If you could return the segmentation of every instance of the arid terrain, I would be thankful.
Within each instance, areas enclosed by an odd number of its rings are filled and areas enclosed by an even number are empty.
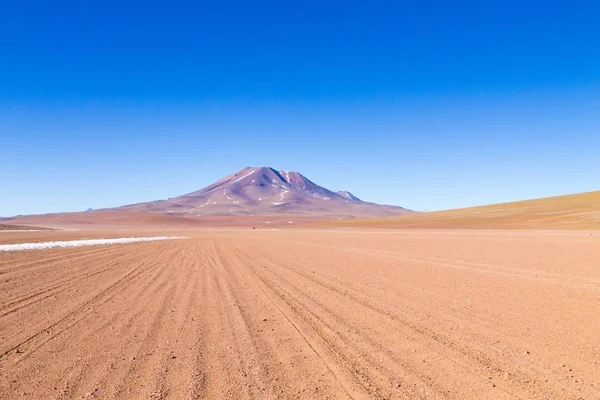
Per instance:
[[[441,211],[416,213],[374,219],[372,218],[333,222],[329,225],[335,226],[381,228],[397,228],[488,229],[591,229],[600,230],[600,191],[589,192],[528,200]]]
[[[6,1],[0,11],[0,283],[0,400],[600,400],[600,1],[546,2],[299,1],[57,2]]]
[[[43,230],[49,230],[48,228],[36,227],[29,225],[20,225],[4,224],[0,222],[0,231],[22,231]]]
[[[20,216],[14,217],[7,221],[0,223],[0,230],[9,223],[14,224],[19,223],[21,227],[31,225],[33,227],[25,229],[41,229],[36,226],[42,226],[55,229],[101,229],[105,232],[111,232],[132,229],[136,230],[155,229],[176,229],[234,227],[267,227],[281,225],[287,226],[318,222],[332,221],[332,218],[328,218],[316,216],[282,215],[247,216],[207,216],[177,215],[148,212],[99,210],[94,212],[82,212],[51,214]]]
[[[600,399],[600,268],[600,231],[411,230],[226,228],[212,229],[167,227],[162,229],[102,229],[55,232],[5,232],[0,235],[0,244],[93,238],[165,235],[182,235],[188,238],[165,241],[0,253],[0,398],[65,399],[75,398],[122,399],[348,399]]]

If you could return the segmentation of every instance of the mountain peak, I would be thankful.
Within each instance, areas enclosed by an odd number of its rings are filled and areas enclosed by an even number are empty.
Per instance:
[[[200,190],[164,201],[144,203],[121,207],[122,209],[190,215],[270,215],[275,214],[337,216],[342,217],[395,215],[411,211],[400,207],[379,205],[362,201],[350,193],[345,191],[335,192],[318,185],[296,171],[277,170],[271,167],[262,167],[247,167],[233,174],[227,176]]]

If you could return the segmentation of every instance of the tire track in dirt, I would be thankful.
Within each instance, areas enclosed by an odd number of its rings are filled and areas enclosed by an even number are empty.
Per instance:
[[[213,296],[214,302],[208,312],[212,315],[209,319],[217,322],[215,329],[209,329],[207,335],[215,339],[209,341],[216,344],[218,350],[212,348],[220,353],[219,360],[211,359],[206,360],[209,365],[217,365],[221,372],[217,376],[224,377],[224,385],[216,385],[211,376],[207,378],[208,390],[222,391],[219,395],[223,398],[255,398],[262,395],[266,387],[263,381],[263,375],[258,357],[258,351],[249,330],[248,324],[239,308],[240,306],[233,293],[232,282],[228,279],[222,263],[223,257],[218,251],[215,242],[211,241],[205,250],[208,255],[208,267],[211,273],[208,278],[207,286],[209,291]]]
[[[64,331],[77,323],[82,319],[81,314],[88,312],[98,303],[101,304],[110,300],[118,291],[125,290],[131,281],[135,279],[145,272],[146,269],[156,267],[156,263],[149,265],[139,265],[129,272],[103,289],[88,300],[78,306],[73,310],[63,317],[42,329],[36,332],[0,354],[0,361],[10,353],[26,345],[32,347],[33,350],[28,352],[29,354],[57,336]],[[40,337],[44,333],[51,335],[46,339],[41,339]],[[29,355],[24,355],[19,361],[24,359]]]
[[[284,335],[283,322],[287,336],[291,335],[299,348],[313,353],[326,369],[321,373],[327,375],[327,380],[320,379],[315,382],[306,382],[306,388],[300,388],[299,394],[307,396],[306,391],[313,390],[314,395],[323,396],[334,386],[337,390],[327,396],[335,396],[336,392],[345,393],[345,398],[366,398],[361,392],[357,391],[351,378],[343,373],[324,352],[321,346],[306,333],[302,333],[305,329],[299,326],[298,322],[294,322],[292,317],[268,294],[263,285],[259,284],[256,278],[236,250],[229,246],[220,243],[221,252],[228,253],[228,258],[221,257],[224,265],[230,276],[230,281],[244,287],[243,293],[252,295],[252,305],[275,317],[277,328],[272,328],[272,333],[267,336],[274,335],[280,337]],[[277,352],[270,350],[279,344],[272,344],[269,348],[268,337],[260,334],[253,334],[252,331],[263,332],[263,330],[250,328],[248,331],[253,338],[254,346],[261,354],[262,364],[273,365],[282,365],[290,360],[276,356]],[[246,311],[242,306],[240,310],[248,326],[260,325],[260,321],[253,310]],[[276,382],[289,380],[288,385],[295,383],[288,378],[292,371],[279,369],[271,371]],[[245,299],[233,292],[237,302],[242,305]],[[314,368],[316,363],[313,361],[309,364]],[[295,363],[301,362],[306,363],[305,361],[296,359]],[[255,284],[249,286],[249,280]],[[296,379],[308,378],[300,376]],[[269,378],[273,381],[273,376]]]
[[[348,399],[478,399],[483,398],[600,399],[600,382],[595,374],[600,363],[596,337],[600,324],[593,316],[600,299],[599,277],[593,261],[600,261],[594,239],[587,238],[572,248],[590,249],[588,259],[569,251],[554,251],[556,241],[535,242],[537,251],[549,248],[550,255],[524,253],[528,265],[501,264],[502,254],[489,255],[481,244],[499,239],[479,240],[472,249],[466,244],[473,236],[456,233],[456,238],[412,237],[361,233],[206,231],[186,240],[86,249],[59,249],[0,258],[0,350],[0,398],[50,399],[94,398],[103,399]],[[568,264],[573,257],[582,262],[575,277],[568,281]],[[547,284],[555,271],[564,273],[565,283],[559,287]],[[523,279],[505,276],[523,268]],[[517,240],[506,248],[528,249]],[[555,257],[567,267],[549,265]],[[509,296],[525,304],[511,304]],[[463,303],[466,297],[473,299],[473,305]],[[532,280],[538,270],[542,280]]]
[[[578,278],[567,274],[569,278],[568,282],[565,282],[565,274],[547,272],[536,270],[532,271],[528,268],[516,267],[509,264],[484,264],[477,262],[470,262],[460,258],[460,254],[452,255],[452,258],[437,256],[428,256],[421,254],[407,254],[402,252],[359,247],[335,245],[311,242],[312,241],[285,240],[285,244],[296,246],[300,245],[346,253],[351,253],[358,254],[370,257],[377,256],[382,256],[400,261],[416,262],[425,264],[432,263],[442,267],[448,267],[468,271],[472,273],[480,273],[485,276],[492,274],[512,279],[522,280],[527,279],[535,283],[544,282],[552,285],[561,286],[568,284],[575,284],[579,287],[584,286],[589,287],[594,291],[600,284],[600,279]],[[262,241],[268,241],[268,238],[263,238]]]
[[[395,317],[394,313],[386,312],[384,308],[374,307],[368,297],[361,293],[362,300],[354,296],[350,296],[348,286],[337,289],[330,285],[324,285],[312,275],[295,271],[302,277],[346,297],[351,297],[359,304],[368,308],[363,314],[367,314],[372,310],[390,321],[384,321],[378,325],[383,326],[391,322],[400,323],[404,326],[409,328],[409,338],[430,350],[435,352],[453,363],[457,363],[470,372],[476,372],[482,376],[479,383],[483,388],[486,384],[488,374],[495,376],[494,381],[501,384],[494,384],[495,397],[498,397],[497,390],[505,390],[506,395],[510,398],[518,398],[520,392],[522,397],[529,398],[540,394],[540,388],[536,388],[534,392],[531,391],[532,387],[526,383],[534,381],[533,376],[526,374],[527,370],[517,370],[500,367],[495,360],[480,352],[475,352],[471,349],[456,346],[450,338],[445,338],[425,327],[412,324],[407,325],[405,320],[401,320]],[[329,309],[329,317],[319,318],[323,321],[336,320],[336,315],[345,315],[340,309],[333,310]],[[544,397],[553,398],[560,395],[560,387],[553,391],[548,392]],[[279,262],[272,268],[280,271],[286,268],[285,263]],[[309,302],[320,297],[312,291],[305,301]],[[288,281],[286,287],[305,287],[295,280],[292,284]],[[260,251],[254,249],[245,253],[256,256]],[[280,252],[276,255],[277,259],[286,259]],[[395,358],[394,363],[401,364],[401,360]],[[277,286],[283,286],[280,281]],[[260,260],[265,263],[265,258]],[[270,253],[272,257],[276,253]],[[287,298],[291,298],[289,292]],[[307,309],[313,309],[312,305]],[[319,307],[318,303],[314,307]]]
[[[248,275],[265,296],[276,308],[289,324],[291,325],[306,344],[314,353],[324,363],[328,370],[335,378],[344,392],[348,397],[353,399],[362,398],[368,398],[361,390],[357,389],[357,381],[352,377],[348,368],[340,368],[334,355],[328,354],[330,349],[326,350],[322,343],[325,339],[321,336],[311,327],[302,323],[301,316],[280,297],[276,291],[262,280],[246,262],[244,257],[236,250],[231,248],[238,262],[236,267],[243,269],[250,270]],[[312,330],[308,333],[307,328]],[[314,339],[316,335],[319,339]]]
[[[16,299],[7,301],[0,306],[0,317],[10,314],[26,307],[30,307],[41,301],[63,293],[73,287],[97,275],[109,273],[116,271],[123,263],[126,263],[136,257],[124,250],[119,253],[115,254],[111,252],[95,258],[83,273],[76,271],[68,271],[68,273],[56,274],[52,273],[52,265],[46,267],[45,271],[40,272],[44,275],[42,287],[29,284],[31,280],[39,279],[35,276],[25,281],[21,280],[12,285],[18,288],[24,286],[29,288],[29,290],[34,292]],[[86,259],[69,260],[74,263],[87,263]],[[11,290],[5,285],[1,285],[4,292]],[[107,264],[106,260],[111,260]],[[34,274],[27,273],[29,276]]]
[[[400,360],[392,360],[388,354],[382,355],[381,346],[377,344],[367,335],[360,335],[355,326],[347,322],[341,317],[344,313],[343,309],[338,309],[336,313],[324,303],[314,300],[314,296],[319,293],[311,291],[309,295],[295,288],[305,288],[305,284],[298,281],[291,281],[278,274],[275,279],[266,277],[258,268],[254,270],[261,281],[299,317],[316,334],[336,360],[345,370],[353,373],[357,382],[361,385],[362,391],[376,397],[391,398],[398,396],[409,398],[440,398],[444,392],[442,388],[436,387],[420,378],[418,373],[414,368]],[[392,373],[384,367],[384,364],[402,365],[403,374]],[[259,264],[272,263],[266,259],[262,259]],[[326,302],[333,301],[328,295]],[[249,265],[256,263],[247,259]],[[402,392],[397,391],[399,387],[403,387]],[[395,393],[389,388],[396,387]],[[282,268],[282,264],[277,264],[277,268]],[[348,335],[344,332],[353,332]],[[387,362],[381,362],[385,358]],[[407,390],[412,391],[407,394]]]

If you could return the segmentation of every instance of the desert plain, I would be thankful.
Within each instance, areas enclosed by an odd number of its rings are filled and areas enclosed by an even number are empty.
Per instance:
[[[76,398],[125,399],[600,399],[600,230],[407,229],[355,228],[306,224],[301,226],[225,227],[80,227],[70,231],[0,232],[0,244],[95,238],[168,235],[186,238],[163,241],[26,251],[0,252],[0,399],[67,399]]]

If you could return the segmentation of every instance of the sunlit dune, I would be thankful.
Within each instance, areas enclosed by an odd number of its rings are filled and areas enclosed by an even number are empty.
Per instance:
[[[600,191],[583,193],[490,205],[442,211],[410,214],[388,217],[350,220],[331,222],[326,224],[337,226],[382,227],[391,228],[448,228],[507,229],[600,229]]]

